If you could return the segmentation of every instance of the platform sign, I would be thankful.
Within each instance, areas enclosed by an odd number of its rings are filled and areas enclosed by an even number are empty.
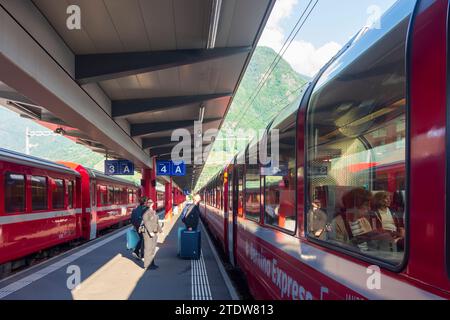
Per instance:
[[[186,174],[186,166],[184,162],[178,162],[174,163],[173,161],[163,161],[157,160],[156,163],[156,172],[157,176],[185,176]]]
[[[190,195],[190,191],[186,189],[184,189],[183,192],[185,196],[186,196]]]
[[[134,175],[134,163],[128,160],[105,160],[104,165],[104,171],[106,175]]]
[[[183,161],[175,163],[176,162],[172,162],[171,171],[171,175],[174,176],[185,176],[186,174],[186,166],[184,162]]]
[[[171,161],[161,161],[157,160],[156,163],[156,172],[157,176],[170,176],[171,174],[171,168],[172,164]]]

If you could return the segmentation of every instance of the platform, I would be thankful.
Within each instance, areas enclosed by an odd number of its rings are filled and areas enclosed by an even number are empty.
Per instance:
[[[165,223],[163,235],[159,239],[158,249],[155,262],[161,267],[156,270],[143,271],[143,262],[133,258],[130,251],[126,250],[125,234],[130,225],[74,249],[40,264],[0,281],[0,299],[101,300],[105,299],[124,300],[162,299],[171,300],[228,300],[236,297],[233,287],[225,274],[203,226],[200,227],[202,231],[202,256],[200,260],[183,260],[177,257],[177,228],[182,225],[179,216]],[[74,288],[74,280],[79,273],[82,282]]]

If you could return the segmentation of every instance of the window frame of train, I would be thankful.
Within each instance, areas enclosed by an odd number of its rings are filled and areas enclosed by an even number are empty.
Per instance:
[[[67,193],[67,207],[68,209],[72,209],[75,208],[75,199],[74,195],[75,185],[75,181],[73,180],[66,180],[66,184],[67,188],[66,187]]]
[[[304,222],[305,234],[308,240],[331,250],[345,254],[371,264],[375,264],[395,272],[400,272],[404,267],[407,261],[408,253],[408,243],[409,235],[408,220],[408,214],[409,174],[409,135],[408,84],[408,69],[407,64],[409,63],[407,51],[410,43],[408,36],[415,5],[414,2],[410,11],[405,11],[411,8],[402,8],[396,6],[389,16],[392,20],[382,20],[382,29],[370,29],[366,34],[372,33],[369,38],[362,41],[358,41],[350,46],[347,53],[336,58],[336,60],[329,65],[318,78],[318,81],[312,91],[308,102],[306,111],[304,132],[305,136],[305,160],[304,197],[305,204],[304,211]],[[339,84],[342,86],[347,86],[335,92],[340,92],[340,99],[332,99],[328,98],[326,105],[328,105],[327,112],[341,112],[345,115],[337,114],[332,115],[328,118],[324,115],[320,115],[320,120],[325,123],[322,124],[326,130],[326,119],[340,119],[345,120],[345,126],[340,127],[336,126],[336,121],[334,127],[337,129],[329,132],[325,135],[320,135],[321,139],[325,139],[334,132],[338,135],[343,135],[340,140],[346,139],[353,136],[353,141],[361,140],[361,146],[365,148],[362,153],[369,151],[373,152],[374,148],[367,149],[367,146],[372,147],[368,141],[366,135],[384,128],[387,132],[388,127],[383,125],[378,124],[374,126],[376,117],[374,115],[382,114],[380,116],[388,114],[392,117],[392,112],[387,112],[383,114],[380,109],[386,108],[386,103],[394,112],[398,109],[404,108],[404,111],[389,120],[404,122],[404,138],[401,140],[401,134],[394,138],[395,141],[386,145],[395,144],[395,149],[402,149],[401,145],[403,145],[403,159],[399,162],[403,165],[405,178],[404,185],[404,190],[399,190],[403,195],[403,226],[404,230],[403,239],[404,243],[403,250],[398,258],[390,261],[377,255],[369,255],[366,250],[362,250],[360,247],[347,245],[342,244],[336,239],[332,242],[328,239],[326,240],[318,239],[317,234],[311,235],[308,228],[308,219],[312,204],[314,195],[311,191],[312,186],[311,182],[312,178],[312,174],[316,175],[326,175],[327,179],[333,169],[327,167],[327,170],[315,170],[310,172],[310,153],[313,149],[316,154],[319,147],[324,148],[325,143],[317,144],[310,141],[318,141],[319,137],[317,133],[315,138],[311,140],[311,131],[318,133],[312,129],[314,123],[311,119],[311,115],[317,106],[318,102],[322,102],[322,94],[326,99],[327,90],[320,90],[331,84],[336,85],[335,79],[345,78],[345,72],[351,73],[351,69],[355,74],[355,65],[351,64],[358,62],[360,66],[362,58],[367,59],[368,54],[374,54],[374,50],[382,46],[387,47],[392,43],[382,43],[374,41],[381,39],[394,41],[394,45],[399,45],[393,48],[389,47],[389,58],[393,57],[392,49],[397,49],[397,53],[404,63],[402,64],[397,62],[394,66],[402,68],[400,76],[395,72],[400,70],[390,69],[388,73],[381,74],[386,76],[376,84],[380,86],[384,83],[388,75],[391,78],[398,76],[396,79],[405,79],[401,84],[401,93],[400,98],[391,97],[391,101],[384,101],[384,104],[378,103],[378,106],[371,105],[375,100],[371,97],[367,100],[367,96],[360,100],[358,106],[355,105],[350,111],[351,105],[346,109],[343,103],[336,104],[334,109],[330,109],[330,104],[333,105],[333,101],[349,101],[342,98],[342,91],[351,86],[348,84]],[[376,176],[377,164],[373,167],[369,166],[367,175],[371,185],[365,186],[351,186],[352,190],[364,188],[372,193],[370,200],[374,195],[372,192]],[[353,127],[348,125],[353,118],[353,121],[358,114],[363,116],[355,119],[358,121],[365,118],[370,120],[369,126],[364,129],[362,125],[358,134],[358,124]],[[367,90],[363,88],[358,88],[358,84],[364,84],[361,79],[355,79],[360,82],[357,84],[353,83],[352,92],[356,92],[367,95],[367,92],[373,91],[373,87]],[[332,149],[329,149],[328,160],[330,167],[333,161],[337,163],[336,159],[341,160],[343,155],[339,153],[339,157],[333,159]],[[327,223],[323,229],[327,229],[330,219],[327,207],[320,207],[320,209],[325,209],[325,213],[328,217]],[[338,208],[337,201],[334,201],[334,219],[338,216],[337,211]],[[395,30],[401,26],[401,36],[390,32],[390,31]],[[351,146],[349,143],[350,147],[342,149],[348,151],[344,154],[348,156]],[[400,17],[401,19],[394,20],[399,13],[404,15]],[[361,202],[366,202],[365,199],[358,202],[355,197],[352,203]],[[372,61],[381,57],[378,53]],[[351,210],[355,207],[345,207],[346,210]],[[369,163],[376,163],[376,161],[372,161],[373,153]],[[369,113],[364,113],[364,109],[369,109]],[[326,196],[327,202],[330,202],[328,196],[329,191]],[[388,100],[385,94],[381,96],[386,100]],[[388,92],[384,87],[382,92]],[[381,144],[377,147],[384,147],[385,145]],[[373,220],[368,222],[373,226]],[[398,128],[398,122],[396,125],[396,133]],[[350,198],[342,196],[341,200],[346,200],[342,198]],[[348,191],[342,194],[351,194]],[[394,213],[391,212],[391,217],[394,217]],[[327,91],[332,95],[332,90]],[[338,183],[332,186],[340,186]],[[345,205],[339,205],[343,209]],[[352,103],[354,103],[355,98],[353,97]],[[333,141],[335,147],[337,142]],[[396,36],[399,38],[390,39]],[[387,57],[385,55],[381,61]],[[387,134],[386,138],[391,138]],[[399,137],[400,135],[400,140],[395,140]],[[382,153],[380,148],[378,153]],[[366,203],[360,207],[365,207]],[[384,49],[383,53],[388,51]],[[345,188],[350,186],[341,186]],[[380,253],[374,250],[376,254]],[[379,59],[376,63],[380,63]],[[364,66],[368,66],[365,62]],[[400,119],[404,116],[404,120]],[[364,139],[360,139],[362,135]],[[354,164],[350,161],[350,165]],[[386,28],[387,25],[391,28]],[[403,48],[403,51],[398,50]],[[369,81],[368,85],[372,84]],[[322,103],[323,108],[325,103]],[[393,89],[389,92],[395,91]],[[381,239],[374,239],[379,241]],[[403,101],[403,104],[399,103]],[[357,192],[353,192],[355,195]],[[374,241],[371,239],[368,241]]]
[[[11,215],[16,214],[22,214],[26,212],[27,208],[27,178],[26,174],[13,172],[12,171],[8,171],[4,173],[4,210],[5,214]],[[12,211],[8,210],[7,205],[8,201],[7,194],[7,184],[11,179],[7,178],[11,176],[22,176],[24,180],[20,180],[23,182],[23,188],[22,192],[23,200],[22,198],[23,205],[19,211],[16,210]],[[18,179],[14,179],[15,182]]]
[[[291,158],[292,154],[288,154],[289,159],[285,168],[290,175],[290,169],[292,169],[292,180],[293,184],[285,191],[293,193],[292,213],[292,216],[293,226],[292,230],[279,224],[269,223],[267,218],[266,211],[268,184],[267,177],[274,177],[279,175],[268,174],[268,170],[272,171],[272,167],[262,166],[261,165],[260,172],[263,188],[262,189],[263,200],[262,213],[264,225],[290,235],[295,236],[297,233],[298,226],[297,193],[297,148],[296,144],[297,138],[297,112],[300,100],[297,100],[289,106],[281,111],[280,117],[275,119],[270,125],[266,131],[267,139],[267,156],[270,160],[272,155],[271,148],[271,133],[273,129],[277,129],[279,133],[279,159],[284,163],[281,156],[281,144],[282,146],[281,135],[292,127],[294,134],[293,145],[287,149],[293,151],[293,158]],[[278,197],[278,210],[281,210],[281,198],[280,187],[277,187]],[[285,185],[284,174],[282,180]]]
[[[252,143],[245,149],[245,168],[243,178],[243,211],[245,219],[253,221],[257,223],[261,223],[263,221],[261,215],[261,188],[262,190],[260,171],[260,167],[258,159],[258,154],[257,143]],[[248,194],[247,189],[247,176],[251,174],[256,177],[258,178],[251,181],[257,182],[258,187],[258,191],[252,195],[258,197],[258,201],[253,203],[258,203],[258,215],[247,215],[247,198]],[[250,153],[252,150],[253,154],[257,158],[253,160],[254,164],[250,164]],[[255,172],[249,174],[249,170],[254,170]]]
[[[52,182],[51,193],[51,197],[52,209],[64,209],[66,208],[65,201],[65,192],[66,188],[65,179],[59,178],[51,178]],[[61,183],[61,185],[57,184]],[[62,186],[62,191],[61,189]]]
[[[49,179],[47,176],[41,175],[30,175],[30,188],[31,208],[31,212],[37,212],[48,211],[49,209],[49,194],[50,190],[49,185]],[[39,182],[45,181],[44,187],[45,185],[45,197],[42,198],[46,200],[45,201],[39,208],[35,208],[35,206],[33,194],[33,178],[38,178],[38,179],[42,178],[44,179]]]

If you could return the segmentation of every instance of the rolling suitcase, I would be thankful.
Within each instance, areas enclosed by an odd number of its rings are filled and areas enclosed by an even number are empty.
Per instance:
[[[181,230],[180,249],[180,257],[184,259],[199,259],[201,252],[201,234],[199,230],[195,231]]]

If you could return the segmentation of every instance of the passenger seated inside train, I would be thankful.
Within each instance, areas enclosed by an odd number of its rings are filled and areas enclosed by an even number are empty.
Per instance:
[[[380,191],[375,194],[373,198],[373,211],[371,211],[371,224],[374,232],[385,235],[385,239],[392,242],[397,248],[397,250],[403,250],[405,232],[403,218],[403,212],[398,212],[389,207],[391,206],[390,194],[385,191]]]
[[[327,216],[326,212],[322,208],[322,203],[319,198],[315,198],[311,204],[311,208],[308,213],[307,220],[308,218],[308,232],[318,238],[323,239],[325,233],[325,229],[327,222]]]
[[[342,197],[342,201],[343,207],[341,212],[339,212],[331,222],[328,228],[328,239],[340,242],[345,244],[357,246],[364,251],[368,250],[368,246],[365,235],[371,231],[372,231],[369,221],[370,213],[370,205],[372,197],[371,192],[366,190],[363,188],[354,188]]]
[[[279,215],[280,202],[277,195],[276,191],[272,190],[268,190],[266,194],[265,207],[265,220],[267,224],[271,224],[272,225],[277,223]]]

